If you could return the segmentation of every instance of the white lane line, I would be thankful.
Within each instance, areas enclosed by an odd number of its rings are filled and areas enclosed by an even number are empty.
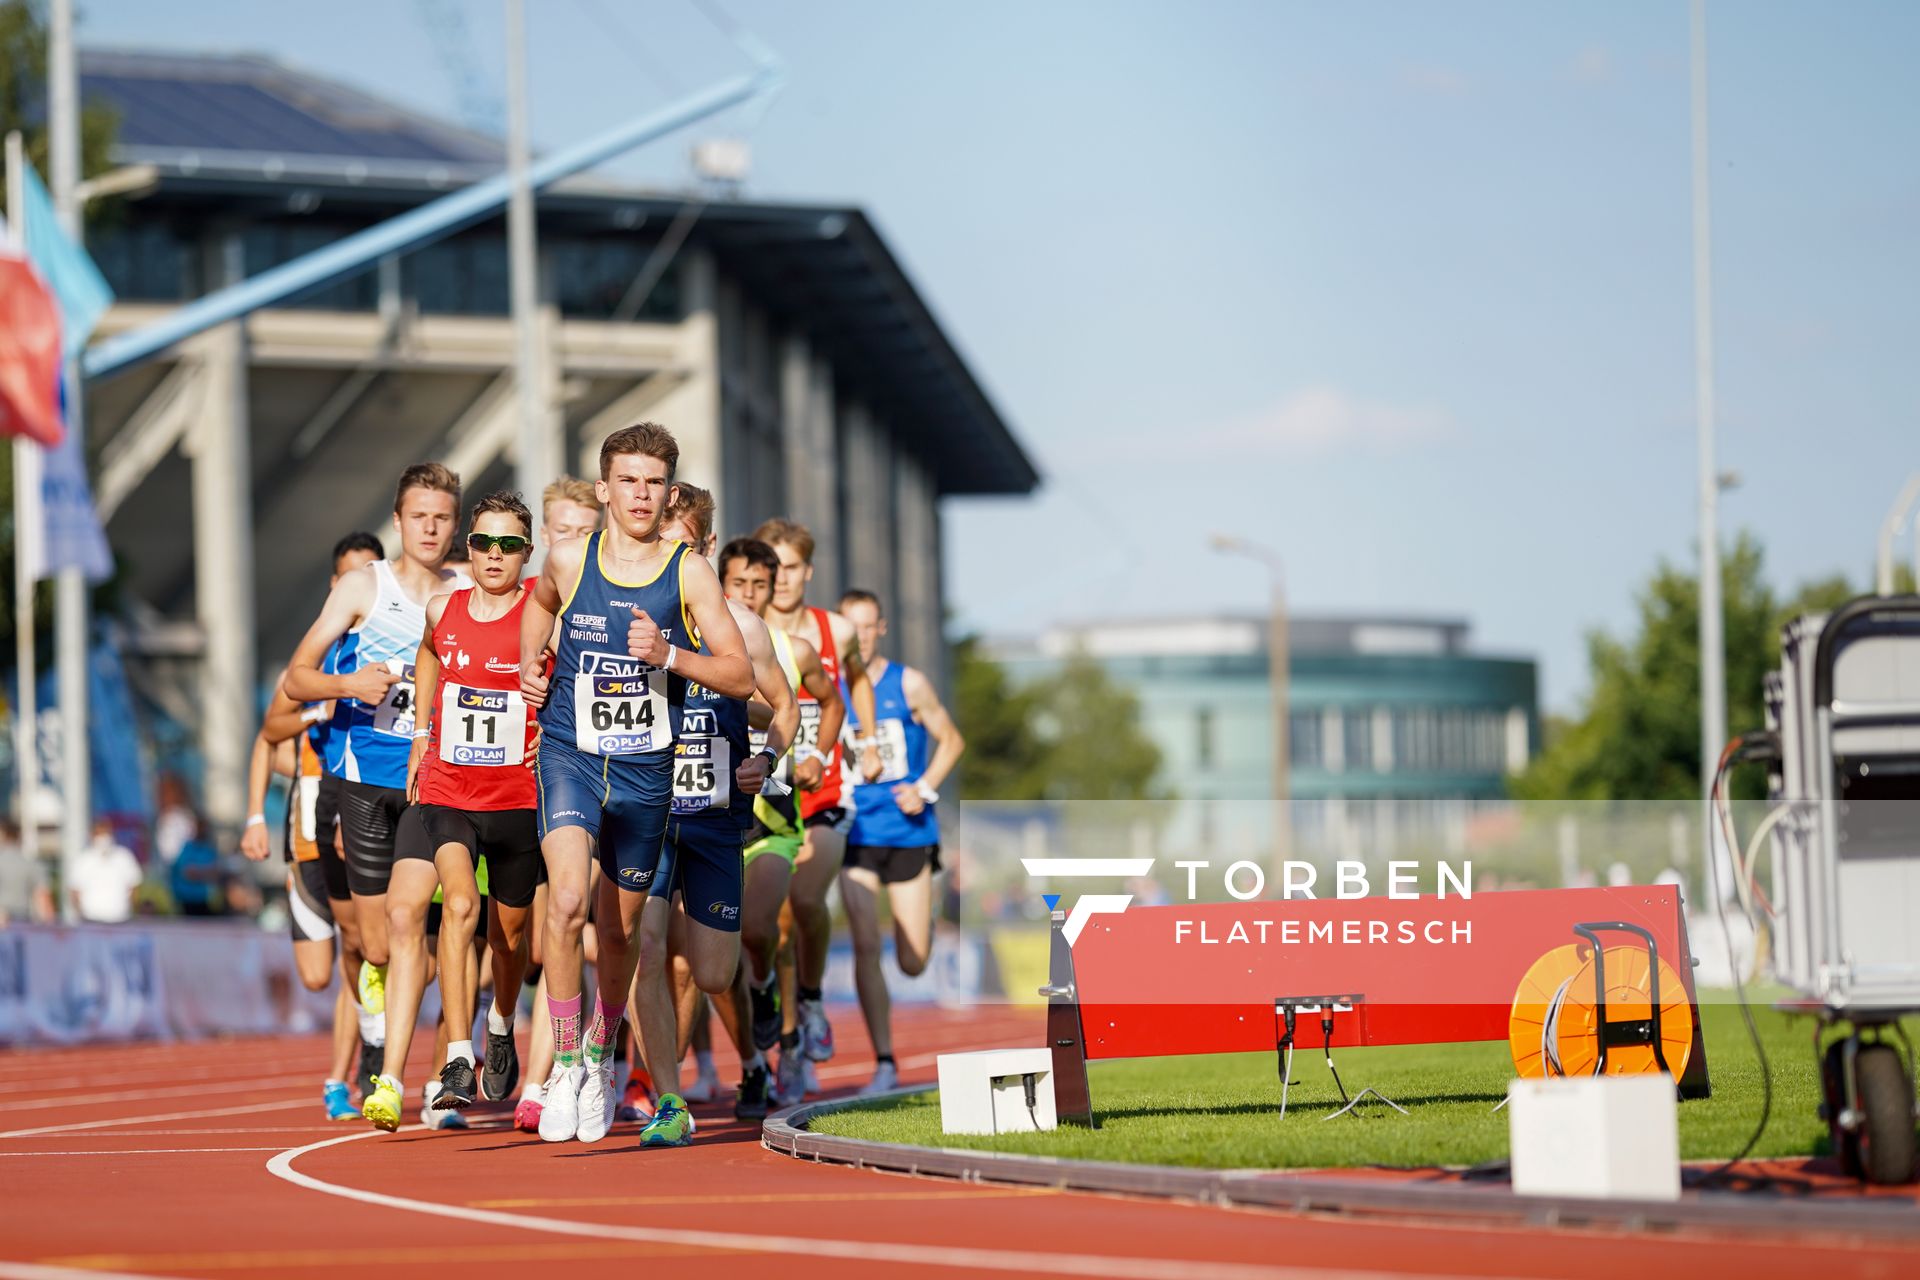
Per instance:
[[[680,1229],[575,1221],[429,1202],[328,1182],[292,1168],[302,1155],[377,1135],[371,1130],[285,1150],[268,1161],[265,1167],[274,1175],[303,1188],[372,1205],[495,1226],[606,1240],[613,1239],[705,1249],[982,1271],[1120,1278],[1124,1280],[1321,1280],[1334,1275],[1359,1280],[1404,1280],[1404,1273],[1232,1263],[1184,1258],[1140,1258],[1030,1250],[1008,1250]],[[1466,1280],[1434,1275],[1423,1280]]]
[[[0,1280],[169,1280],[165,1278],[142,1274],[85,1269],[78,1269],[40,1264],[0,1261]]]
[[[338,1133],[344,1122],[323,1122],[304,1125],[216,1128],[169,1129],[140,1129],[119,1133],[102,1130],[89,1135],[90,1139],[106,1140],[120,1137],[189,1136],[201,1137],[212,1135]],[[360,1118],[357,1113],[353,1122],[359,1122]]]
[[[159,1154],[191,1154],[221,1152],[251,1152],[284,1150],[276,1146],[243,1146],[239,1147],[202,1147],[48,1151],[14,1151],[0,1152],[0,1158],[66,1157],[96,1156],[117,1156]]]
[[[6,1131],[0,1131],[0,1139],[18,1138],[157,1123],[255,1113],[264,1111],[314,1105],[309,1098],[229,1107],[166,1113],[144,1116],[127,1116]]]
[[[50,1095],[44,1098],[0,1103],[0,1112],[52,1109],[118,1102],[143,1101],[195,1095],[219,1086],[208,1082],[127,1091],[84,1094]],[[255,1081],[237,1080],[220,1092],[257,1092],[295,1087],[312,1082],[310,1075],[270,1077]]]

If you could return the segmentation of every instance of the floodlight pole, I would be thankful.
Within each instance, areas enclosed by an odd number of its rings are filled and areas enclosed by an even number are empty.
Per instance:
[[[1711,268],[1711,237],[1706,30],[1705,0],[1693,0],[1691,11],[1691,95],[1696,417],[1698,456],[1698,531],[1700,566],[1698,593],[1701,696],[1701,789],[1703,798],[1708,794],[1725,739],[1726,719],[1722,586],[1717,527],[1717,505],[1720,483],[1715,454],[1715,403]],[[1712,822],[1708,822],[1709,854],[1712,850]]]
[[[540,491],[556,474],[551,406],[546,401],[546,381],[539,343],[536,201],[528,177],[530,158],[526,22],[524,0],[506,0],[506,51],[508,114],[508,234],[511,310],[516,349],[515,384],[519,415],[515,485],[529,505],[537,508]]]
[[[1876,564],[1876,594],[1885,596],[1894,594],[1895,578],[1895,540],[1900,528],[1920,498],[1920,472],[1915,472],[1909,478],[1883,521],[1877,549]],[[1920,590],[1920,519],[1915,519],[1915,534],[1916,558],[1915,564],[1916,590]]]

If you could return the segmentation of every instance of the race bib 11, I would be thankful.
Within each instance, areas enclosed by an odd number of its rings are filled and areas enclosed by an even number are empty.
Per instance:
[[[438,757],[448,764],[468,766],[507,766],[523,764],[527,729],[527,711],[521,692],[472,688],[443,681],[438,718]]]

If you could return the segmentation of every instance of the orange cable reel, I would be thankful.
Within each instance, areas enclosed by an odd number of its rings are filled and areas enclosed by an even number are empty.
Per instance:
[[[1518,984],[1509,1019],[1509,1046],[1516,1073],[1523,1078],[1596,1075],[1601,1061],[1593,951],[1591,944],[1579,941],[1554,948],[1533,963]],[[1651,1021],[1651,958],[1646,948],[1618,944],[1604,948],[1606,1018],[1609,1024]],[[1694,1027],[1692,1008],[1678,974],[1663,958],[1659,963],[1661,1049],[1674,1079],[1683,1076],[1690,1056]],[[1613,1044],[1606,1051],[1604,1075],[1653,1074],[1660,1069],[1652,1044]]]

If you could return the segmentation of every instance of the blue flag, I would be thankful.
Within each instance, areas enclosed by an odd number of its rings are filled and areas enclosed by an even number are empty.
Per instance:
[[[81,351],[115,296],[89,255],[59,226],[51,198],[31,166],[24,169],[26,254],[52,294],[60,312],[64,355],[69,359]],[[92,499],[83,458],[74,433],[69,429],[60,445],[45,452],[43,467],[43,505],[45,536],[39,559],[39,576],[50,576],[68,568],[79,568],[92,583],[111,577],[113,560]],[[63,413],[75,389],[62,385]]]

